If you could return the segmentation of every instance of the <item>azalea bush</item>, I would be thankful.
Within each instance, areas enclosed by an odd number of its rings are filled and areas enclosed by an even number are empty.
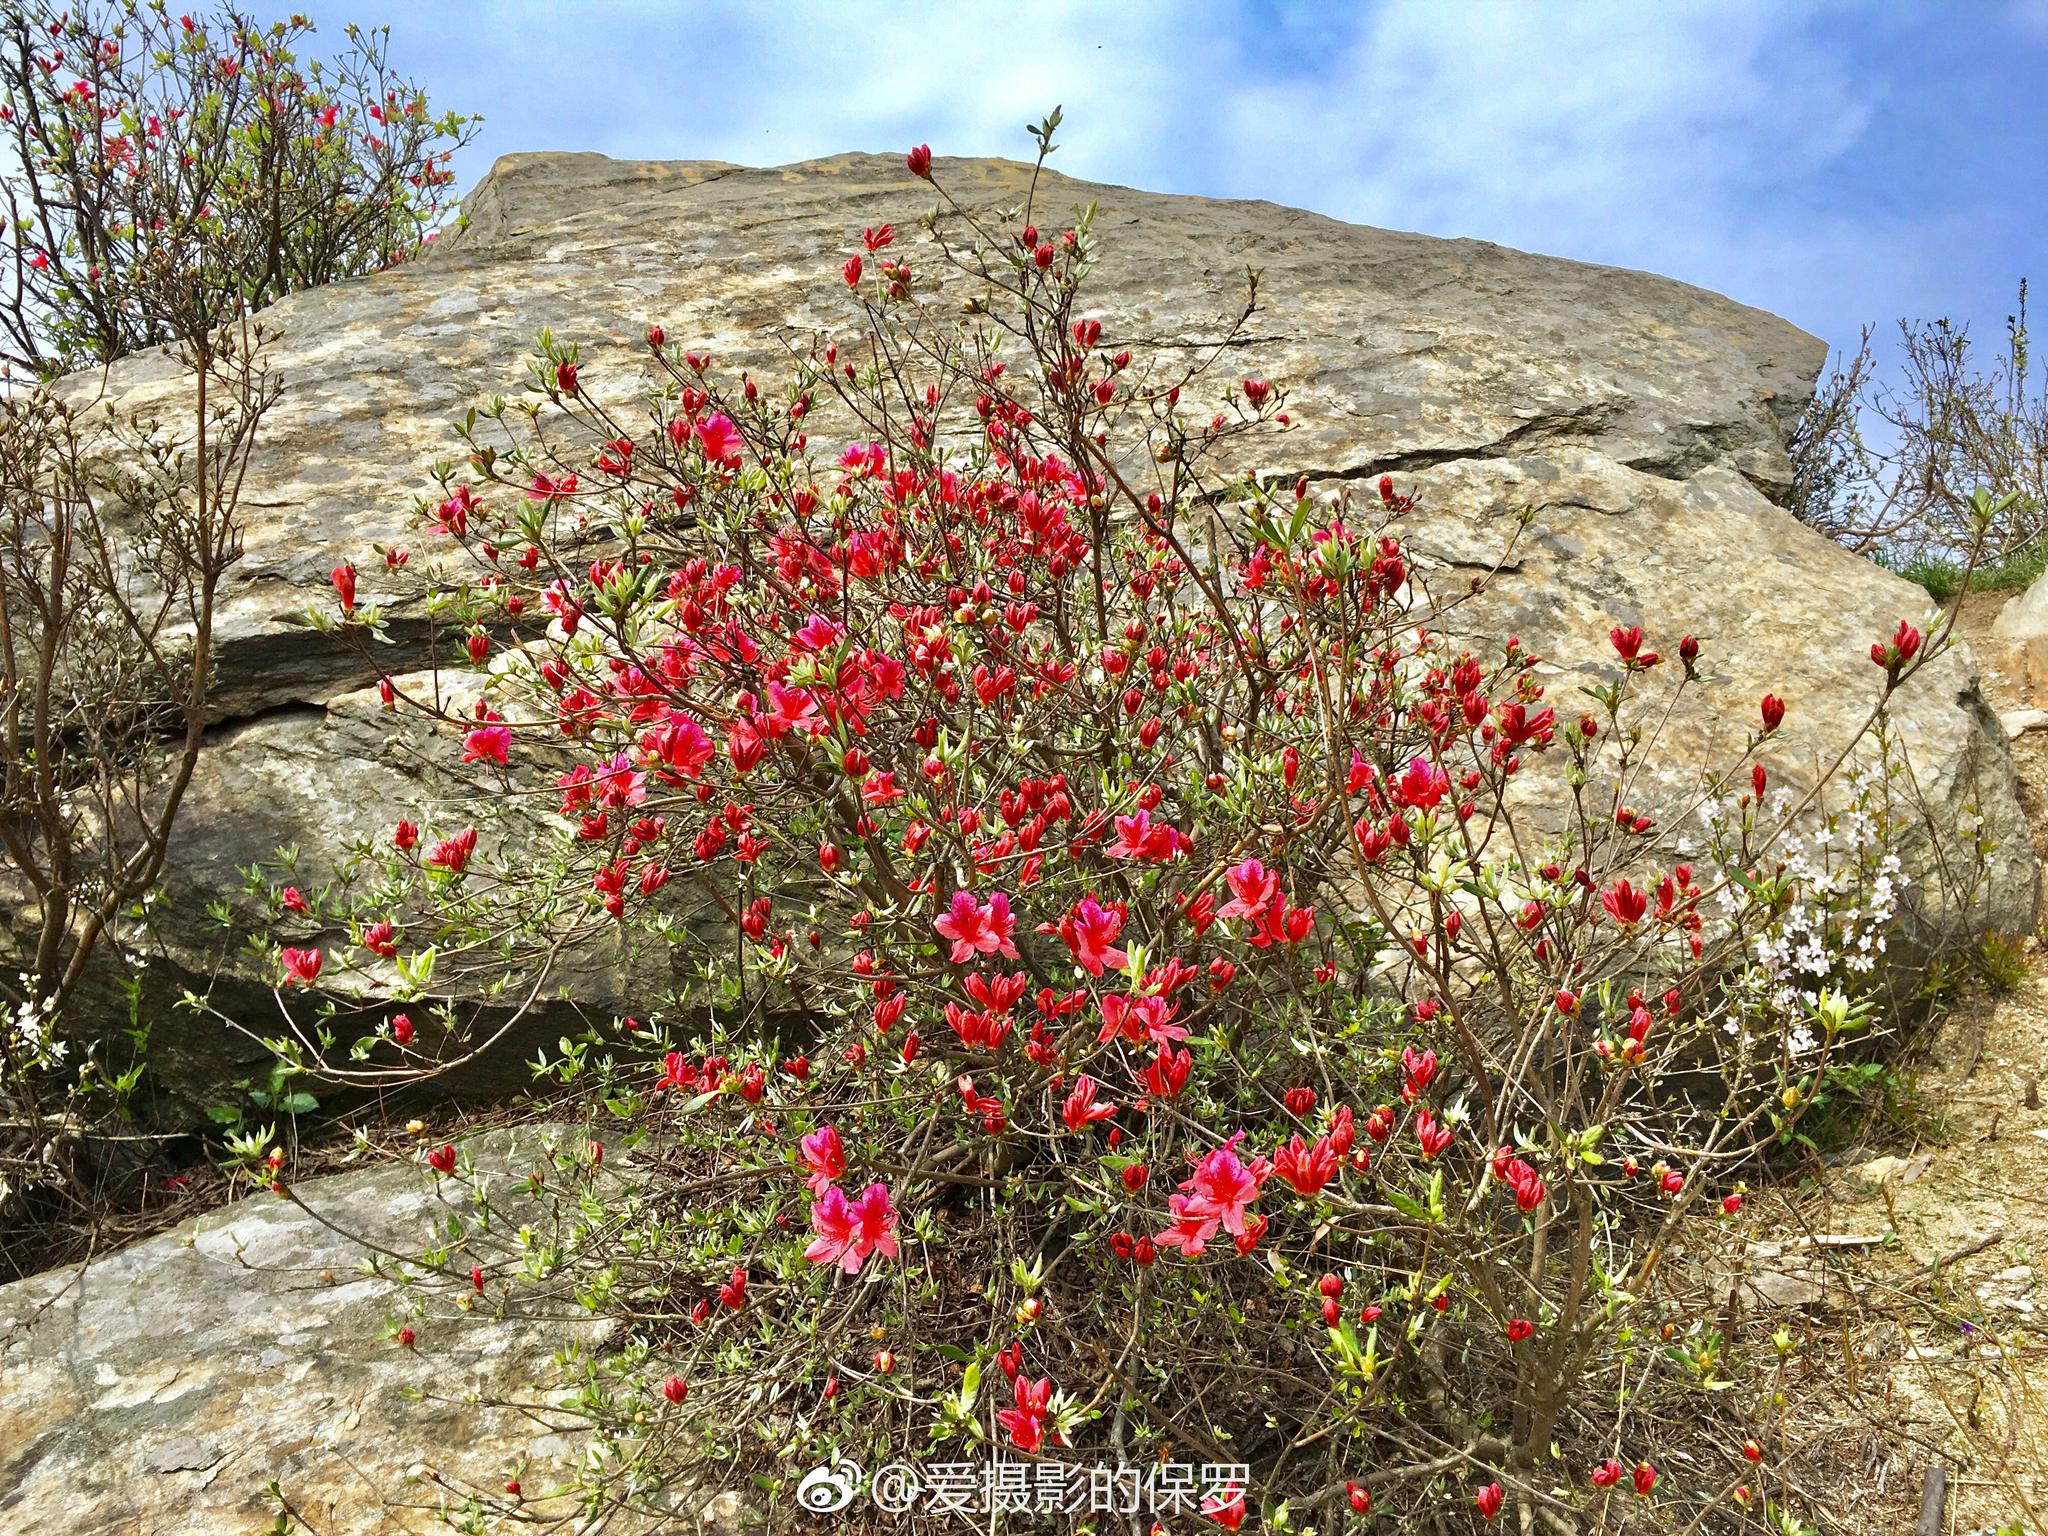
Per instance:
[[[391,65],[385,30],[349,27],[346,46],[326,60],[306,56],[314,28],[303,15],[265,24],[233,5],[173,15],[161,0],[8,0],[0,9],[0,140],[6,144],[6,220],[0,228],[0,357],[21,374],[48,376],[188,337],[185,312],[201,307],[209,329],[293,292],[379,269],[405,258],[435,228],[453,196],[449,156],[474,134],[478,119],[431,110],[424,93]]]
[[[521,394],[480,405],[410,538],[338,567],[316,623],[375,649],[401,599],[431,614],[440,643],[382,686],[394,715],[431,731],[472,794],[404,808],[330,878],[265,885],[265,937],[290,1025],[270,1042],[294,1073],[385,1087],[490,1049],[591,951],[635,998],[534,1061],[542,1085],[592,1117],[518,1191],[553,1202],[549,1221],[505,1213],[505,1188],[434,1137],[419,1152],[452,1212],[445,1245],[377,1266],[408,1281],[394,1344],[426,1350],[463,1315],[573,1304],[619,1325],[607,1349],[570,1355],[551,1406],[592,1436],[574,1490],[472,1486],[455,1503],[471,1528],[513,1528],[544,1494],[659,1512],[735,1489],[773,1525],[922,1481],[915,1517],[944,1521],[963,1466],[1031,1464],[969,1485],[970,1508],[1039,1511],[1056,1483],[1070,1527],[1125,1525],[1077,1490],[1089,1476],[1140,1480],[1164,1524],[1333,1531],[1358,1521],[1588,1530],[1773,1528],[1792,1493],[1771,1471],[1772,1415],[1689,1252],[1735,1222],[1754,1159],[1794,1128],[1844,1045],[1883,1026],[1873,1002],[1907,878],[1890,843],[1899,766],[1874,733],[1797,796],[1774,783],[1771,745],[1792,701],[1755,698],[1747,748],[1676,789],[1657,775],[1664,724],[1708,701],[1697,641],[1615,627],[1612,684],[1553,699],[1537,638],[1461,629],[1489,579],[1437,581],[1405,531],[1426,513],[1400,483],[1268,483],[1243,469],[1292,422],[1283,385],[1226,371],[1257,302],[1257,273],[1208,346],[1148,356],[1088,304],[1101,244],[1089,210],[967,208],[923,148],[907,164],[938,199],[915,232],[870,226],[821,280],[843,297],[843,323],[795,348],[780,380],[738,372],[651,324],[637,353],[540,338]],[[1947,642],[1904,621],[1871,643],[1871,715]]]

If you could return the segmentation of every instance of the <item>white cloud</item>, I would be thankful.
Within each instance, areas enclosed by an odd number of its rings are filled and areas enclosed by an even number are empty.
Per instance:
[[[1725,0],[1649,5],[1636,0],[1393,0],[1373,6],[1275,5],[1266,0],[1044,0],[1027,8],[987,1],[763,4],[745,0],[569,6],[489,0],[459,7],[422,4],[399,19],[399,42],[448,104],[483,101],[490,149],[588,147],[623,156],[714,158],[769,165],[852,149],[896,150],[928,140],[940,154],[1028,154],[1025,122],[1064,102],[1061,170],[1092,179],[1298,205],[1355,221],[1454,235],[1665,272],[1771,307],[1841,340],[1941,279],[1969,225],[1966,215],[1845,195],[1844,163],[1867,153],[1888,112],[1887,80],[1920,91],[1911,56],[1878,67],[1847,43],[1933,13],[1883,0]],[[2048,0],[2010,0],[2011,34],[2048,24]]]

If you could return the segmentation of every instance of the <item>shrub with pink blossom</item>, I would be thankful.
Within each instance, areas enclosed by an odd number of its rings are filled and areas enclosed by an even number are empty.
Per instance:
[[[1089,309],[1091,210],[976,212],[946,192],[944,167],[920,149],[910,173],[932,180],[939,206],[916,232],[870,227],[828,280],[842,286],[848,324],[793,349],[787,379],[738,375],[651,326],[637,356],[583,352],[545,335],[522,397],[492,400],[463,424],[416,543],[337,571],[324,627],[375,637],[400,596],[426,602],[446,648],[385,686],[391,708],[435,723],[469,800],[394,809],[389,846],[365,851],[329,890],[325,909],[351,912],[358,946],[323,956],[288,948],[280,1000],[302,1022],[337,979],[391,1005],[330,1002],[279,1043],[294,1068],[338,1081],[388,1081],[483,1046],[503,1016],[440,996],[448,976],[490,968],[521,998],[587,942],[672,957],[675,980],[536,1064],[558,1115],[588,1106],[588,1146],[535,1173],[557,1219],[547,1226],[486,1221],[487,1185],[470,1187],[460,1242],[407,1268],[423,1344],[463,1311],[571,1299],[621,1325],[598,1356],[574,1356],[557,1411],[593,1436],[579,1497],[595,1509],[735,1490],[786,1511],[807,1468],[972,1458],[1147,1469],[1178,1458],[1210,1469],[1186,1512],[1199,1524],[1305,1530],[1369,1520],[1445,1529],[1514,1514],[1550,1530],[1773,1528],[1798,1495],[1755,1463],[1775,1418],[1688,1253],[1740,1216],[1745,1177],[1797,1125],[1831,1060],[1878,1027],[1876,961],[1905,877],[1887,841],[1896,754],[1852,752],[1817,789],[1776,793],[1768,760],[1787,703],[1758,699],[1747,748],[1678,800],[1654,800],[1659,721],[1694,705],[1702,648],[1691,637],[1616,627],[1616,680],[1592,698],[1550,694],[1535,635],[1486,643],[1449,638],[1475,589],[1438,591],[1403,529],[1420,513],[1396,481],[1268,484],[1217,469],[1242,439],[1287,431],[1282,384],[1228,374],[1258,283],[1213,344],[1158,354],[1125,341]],[[1873,651],[1871,714],[1948,642],[1909,622]],[[510,1519],[527,1495],[479,1492],[474,1520]]]

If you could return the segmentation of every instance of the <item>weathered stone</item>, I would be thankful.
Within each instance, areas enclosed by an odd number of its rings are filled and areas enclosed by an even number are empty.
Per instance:
[[[1825,1274],[1809,1269],[1766,1269],[1742,1276],[1738,1282],[1738,1295],[1750,1307],[1767,1313],[1813,1307],[1826,1296]]]
[[[359,1271],[371,1251],[285,1199],[263,1193],[84,1266],[71,1266],[0,1288],[0,1529],[147,1536],[266,1530],[280,1507],[264,1490],[275,1479],[306,1529],[355,1535],[449,1530],[437,1515],[471,1488],[497,1493],[515,1464],[536,1493],[563,1481],[579,1449],[572,1416],[546,1412],[559,1378],[550,1355],[571,1341],[596,1342],[598,1326],[484,1312],[419,1320],[411,1352],[386,1335],[411,1313],[398,1283]],[[462,1207],[407,1161],[310,1180],[295,1192],[308,1209],[371,1245],[415,1253],[446,1237],[445,1220]],[[479,1170],[511,1183],[543,1162],[550,1127],[484,1134],[468,1144]],[[541,1409],[534,1416],[483,1405],[479,1398],[509,1398]],[[562,1515],[559,1502],[531,1500],[528,1513]]]
[[[2037,689],[2048,684],[2048,575],[2043,575],[2002,606],[1992,624],[1993,637],[2011,646],[2021,662],[2027,681]]]
[[[429,732],[413,717],[384,709],[374,686],[334,694],[321,706],[286,704],[216,727],[183,814],[172,871],[173,916],[155,926],[143,988],[146,1015],[169,1023],[152,1036],[151,1069],[160,1087],[202,1108],[215,1085],[266,1073],[272,1057],[256,1034],[278,1030],[277,1005],[268,993],[276,972],[262,935],[204,919],[205,899],[241,888],[243,867],[289,846],[304,852],[289,878],[313,890],[351,845],[385,843],[398,816],[449,803],[467,788],[441,769],[446,755],[428,750]],[[570,998],[596,1018],[629,1008],[673,982],[679,959],[646,947],[628,953],[614,925],[602,924],[560,960],[537,998],[509,986],[497,957],[446,955],[435,969],[438,990],[488,1006],[466,1019],[467,1038],[446,1037],[422,1009],[414,1062],[465,1060],[436,1086],[481,1096],[517,1093],[531,1084],[529,1043],[581,1028]],[[366,977],[328,990],[341,1007],[332,1024],[342,1038],[371,1031],[389,1015],[394,969],[369,960]],[[515,799],[493,826],[494,849],[516,859],[517,838],[538,830]],[[350,936],[339,928],[294,932],[289,942],[339,952]],[[520,1043],[503,1050],[471,1050],[515,1014]],[[207,989],[211,1011],[197,1015],[175,1005],[179,989]],[[429,679],[399,675],[412,697],[425,697]]]
[[[1426,500],[1414,537],[1448,582],[1492,565],[1523,508],[1536,516],[1503,578],[1459,622],[1495,638],[1514,631],[1551,660],[1554,697],[1612,673],[1609,627],[1641,622],[1667,652],[1685,630],[1706,642],[1708,682],[1660,754],[1677,780],[1741,752],[1766,687],[1790,699],[1788,726],[1768,754],[1779,781],[1798,785],[1858,730],[1876,693],[1869,642],[1925,608],[1924,593],[1825,542],[1771,502],[1789,484],[1784,433],[1808,397],[1825,348],[1781,320],[1672,280],[1457,241],[1368,229],[1270,205],[1162,196],[1045,177],[1037,194],[1042,224],[1094,199],[1105,253],[1089,301],[1112,338],[1172,349],[1215,336],[1247,264],[1261,268],[1261,304],[1231,368],[1283,382],[1297,428],[1247,447],[1237,467],[1326,482],[1396,472]],[[416,542],[410,507],[454,442],[447,424],[473,401],[519,383],[523,354],[541,327],[582,345],[588,389],[630,395],[647,322],[731,368],[776,375],[790,333],[851,332],[857,315],[836,270],[862,226],[892,220],[918,260],[917,218],[935,199],[892,158],[853,155],[767,171],[704,163],[616,162],[597,155],[507,156],[467,201],[468,225],[400,269],[291,297],[266,313],[284,389],[249,475],[247,557],[235,574],[220,643],[223,714],[177,839],[160,943],[171,988],[232,957],[200,919],[206,903],[280,843],[296,843],[308,878],[319,878],[348,835],[385,828],[421,791],[417,768],[361,690],[409,653],[366,655],[299,627],[294,613],[330,599],[327,571],[381,541]],[[1979,695],[1973,661],[1958,648],[1895,701],[1895,725],[1934,815],[1920,832],[1922,853],[1976,815],[1999,846],[1980,906],[1964,919],[1935,901],[1923,915],[1933,944],[1954,944],[1980,928],[2032,929],[2035,876],[2002,729]],[[1029,168],[1001,161],[940,161],[938,177],[965,205],[994,211],[1022,200]],[[160,357],[116,366],[109,387],[123,406],[171,408],[179,383]],[[208,1026],[165,1044],[201,1075],[226,1031]]]
[[[1895,1183],[1903,1187],[1916,1182],[1932,1164],[1932,1154],[1924,1154],[1911,1159],[1889,1154],[1871,1160],[1856,1167],[1854,1171],[1867,1185],[1882,1187]]]

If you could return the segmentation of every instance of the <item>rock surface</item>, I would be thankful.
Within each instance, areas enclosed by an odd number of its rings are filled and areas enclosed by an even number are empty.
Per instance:
[[[2028,682],[2037,687],[2048,684],[2048,575],[2043,575],[2003,605],[1993,624],[1993,637],[2013,647],[2020,655]]]
[[[1043,221],[1095,198],[1106,253],[1091,300],[1111,337],[1167,347],[1213,335],[1248,263],[1262,268],[1262,308],[1233,367],[1285,383],[1299,428],[1258,448],[1277,460],[1239,466],[1325,481],[1398,473],[1426,499],[1418,543],[1453,567],[1491,565],[1524,507],[1536,514],[1512,567],[1471,621],[1496,636],[1515,631],[1557,664],[1556,697],[1610,669],[1609,626],[1642,623],[1668,651],[1685,630],[1705,642],[1711,682],[1665,757],[1687,773],[1740,751],[1766,687],[1789,698],[1793,713],[1771,760],[1790,783],[1832,758],[1875,697],[1869,642],[1927,606],[1919,590],[1832,546],[1772,504],[1789,484],[1783,442],[1824,358],[1823,344],[1769,315],[1668,279],[1461,242],[1362,228],[1267,204],[1153,195],[1047,177],[1037,194]],[[362,691],[394,657],[364,658],[300,628],[293,615],[325,593],[328,568],[412,532],[411,505],[454,442],[447,425],[469,402],[519,383],[523,353],[541,327],[582,345],[587,388],[629,391],[646,323],[732,367],[776,374],[786,331],[850,330],[854,311],[836,270],[862,226],[892,220],[916,255],[915,220],[934,200],[892,157],[847,156],[772,170],[550,154],[506,157],[469,197],[467,225],[404,268],[288,298],[267,313],[284,390],[250,475],[248,540],[221,636],[223,719],[179,835],[156,983],[170,989],[223,963],[255,975],[200,919],[235,871],[290,840],[315,876],[345,838],[419,800],[417,768]],[[1902,740],[1936,815],[1925,840],[1945,839],[1957,816],[1981,815],[1999,844],[1978,926],[2031,929],[2036,879],[2000,724],[1980,700],[1973,663],[1960,649],[1925,672],[1895,710]],[[937,176],[965,204],[996,209],[1020,203],[1029,168],[1001,161],[939,161]],[[173,399],[177,380],[159,357],[115,368],[111,392],[127,406]],[[194,1085],[234,1042],[219,1026],[190,1022],[172,1045]]]
[[[264,1490],[274,1479],[298,1516],[292,1529],[359,1536],[450,1530],[438,1515],[475,1488],[497,1495],[513,1466],[536,1493],[562,1481],[580,1448],[569,1416],[517,1413],[465,1400],[481,1394],[546,1406],[553,1352],[597,1325],[483,1316],[419,1321],[411,1352],[387,1335],[409,1311],[397,1284],[358,1271],[369,1251],[288,1201],[264,1193],[103,1258],[0,1288],[0,1530],[107,1536],[176,1536],[268,1530],[280,1507]],[[451,1209],[409,1161],[308,1180],[296,1193],[311,1211],[374,1244],[415,1253],[432,1243]],[[517,1177],[542,1163],[548,1127],[482,1135],[468,1144],[479,1171]],[[537,1498],[529,1513],[562,1515],[563,1509]]]

